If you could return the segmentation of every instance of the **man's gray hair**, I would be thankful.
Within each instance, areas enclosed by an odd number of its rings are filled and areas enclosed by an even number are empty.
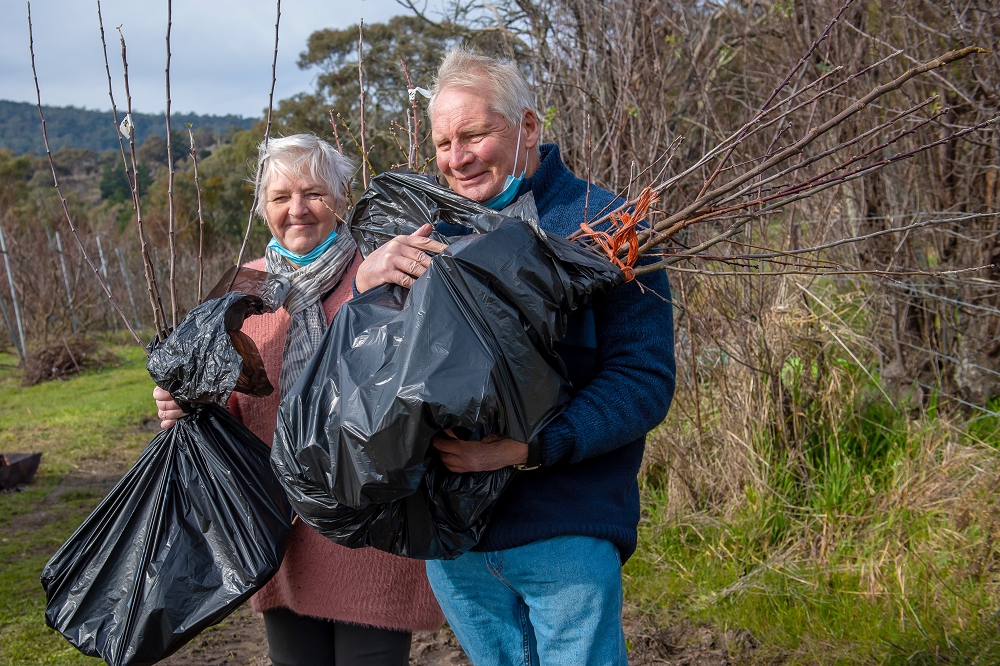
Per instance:
[[[487,90],[490,94],[490,109],[503,117],[511,127],[516,127],[520,124],[525,110],[530,110],[537,115],[532,94],[522,74],[516,65],[510,62],[476,54],[462,48],[456,48],[448,53],[440,66],[433,86],[431,99],[428,105],[428,115],[433,119],[435,103],[440,92],[447,88],[459,88],[480,92]]]
[[[267,143],[261,142],[258,147],[258,170],[262,170],[257,190],[257,206],[255,211],[265,222],[266,194],[271,178],[277,173],[290,177],[300,177],[308,174],[334,198],[334,210],[341,214],[346,208],[347,197],[354,168],[351,160],[344,156],[328,143],[312,134],[296,134],[290,136],[270,139]]]

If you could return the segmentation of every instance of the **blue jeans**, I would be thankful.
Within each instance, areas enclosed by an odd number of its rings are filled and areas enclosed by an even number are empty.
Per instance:
[[[622,623],[622,586],[620,557],[616,547],[609,541],[583,536],[562,536],[511,549],[491,552],[469,552],[452,561],[430,561],[426,563],[428,578],[445,616],[467,654],[476,666],[496,665],[511,666],[593,666],[627,665],[627,655]]]

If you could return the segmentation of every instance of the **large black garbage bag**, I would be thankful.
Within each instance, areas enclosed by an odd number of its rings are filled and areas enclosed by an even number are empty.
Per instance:
[[[373,250],[399,235],[411,234],[426,223],[437,224],[441,222],[470,229],[477,233],[487,233],[496,226],[490,218],[495,212],[476,202],[440,186],[435,178],[406,171],[391,171],[376,176],[351,210],[348,221],[355,239],[363,256],[367,257]],[[448,238],[435,231],[430,237],[440,242],[448,242]]]
[[[410,235],[426,223],[438,226],[441,222],[454,228],[462,227],[474,233],[487,233],[497,227],[500,217],[513,217],[527,222],[533,229],[538,230],[538,215],[533,198],[529,192],[498,213],[476,202],[439,185],[434,177],[422,175],[404,170],[381,173],[375,177],[350,212],[348,222],[362,255],[366,257],[375,249],[399,235]],[[434,230],[430,238],[447,244],[456,239]]]
[[[566,371],[552,344],[564,336],[568,314],[596,292],[608,289],[623,278],[619,270],[595,254],[562,238],[546,237],[526,222],[489,212],[462,219],[457,213],[451,218],[466,227],[493,231],[465,236],[451,243],[409,291],[395,286],[376,288],[345,304],[334,318],[319,350],[280,405],[271,461],[298,515],[318,531],[339,544],[353,547],[370,546],[401,555],[431,560],[457,557],[477,543],[494,503],[514,473],[511,468],[476,474],[453,474],[442,465],[430,441],[447,428],[463,439],[480,440],[492,434],[534,444],[543,428],[563,409],[570,396]],[[415,205],[398,227],[402,234],[434,218],[444,207],[434,208],[433,189],[417,190],[432,203]],[[378,216],[365,218],[369,229],[380,223]]]
[[[40,577],[47,594],[46,621],[85,654],[103,658],[110,666],[152,664],[170,655],[205,628],[221,621],[268,581],[279,570],[291,524],[291,508],[268,463],[269,448],[220,405],[238,385],[251,394],[266,395],[271,390],[258,355],[241,356],[236,350],[253,342],[238,330],[245,316],[269,307],[260,296],[235,291],[196,307],[168,339],[154,348],[147,367],[160,386],[169,390],[192,412],[171,428],[156,435],[127,474],[50,560]]]

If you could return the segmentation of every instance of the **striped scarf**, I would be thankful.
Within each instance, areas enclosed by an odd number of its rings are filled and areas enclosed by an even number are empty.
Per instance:
[[[289,279],[290,287],[282,305],[291,317],[284,345],[279,382],[280,397],[283,399],[319,346],[327,327],[322,298],[335,288],[353,261],[357,246],[347,228],[343,227],[338,233],[335,242],[316,260],[304,266],[296,267],[270,248],[265,251],[266,267],[268,272],[284,275]]]

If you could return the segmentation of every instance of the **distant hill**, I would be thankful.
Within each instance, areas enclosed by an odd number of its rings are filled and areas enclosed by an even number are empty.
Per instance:
[[[119,149],[110,110],[100,111],[71,107],[55,107],[43,106],[50,148],[54,151],[63,146],[89,149],[99,152]],[[30,151],[40,154],[45,152],[37,109],[35,104],[0,100],[0,148],[8,148],[20,154]],[[194,128],[208,128],[215,133],[223,134],[233,126],[248,130],[257,119],[234,115],[223,116],[188,114],[171,114],[172,129],[184,131],[185,123],[192,123]],[[151,135],[166,136],[164,117],[159,114],[147,114],[134,112],[133,119],[136,131],[136,144],[140,145]],[[119,109],[119,120],[124,116]]]

